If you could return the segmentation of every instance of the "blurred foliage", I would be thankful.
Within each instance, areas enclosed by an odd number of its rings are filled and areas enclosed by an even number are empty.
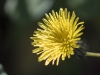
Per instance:
[[[99,16],[100,10],[98,7],[100,6],[99,2],[100,4],[100,1],[98,0],[92,0],[94,1],[88,0],[66,0],[66,3],[69,8],[71,8],[71,10],[75,10],[75,12],[80,16],[78,17],[82,17],[80,18],[86,21],[87,20],[95,20],[95,19],[97,16],[98,14]]]
[[[7,74],[4,70],[2,64],[0,64],[0,75],[7,75]]]
[[[55,0],[7,0],[5,4],[5,9],[4,7],[5,11],[5,14],[6,12],[9,16],[9,18],[10,16],[12,20],[20,22],[20,21],[25,22],[26,21],[30,21],[31,19],[36,21],[41,18],[44,14],[45,13],[49,10],[54,3]]]
[[[67,59],[64,61],[59,61],[62,62],[58,65],[60,66],[54,66],[50,65],[46,67],[44,66],[44,62],[39,63],[37,60],[38,55],[32,54],[32,50],[33,48],[31,45],[31,40],[29,39],[30,37],[37,28],[38,27],[37,22],[41,20],[44,16],[45,13],[48,13],[52,11],[50,10],[58,11],[60,7],[64,8],[68,8],[69,11],[73,11],[74,10],[81,21],[85,21],[85,27],[83,36],[87,42],[89,46],[89,50],[95,52],[100,52],[100,11],[99,6],[100,8],[100,1],[98,0],[56,0],[0,0],[0,41],[1,46],[0,55],[0,62],[4,65],[5,71],[6,71],[8,75],[50,75],[100,75],[100,58],[95,58],[87,57],[87,60],[86,60],[79,62],[75,62],[70,59],[65,58]]]

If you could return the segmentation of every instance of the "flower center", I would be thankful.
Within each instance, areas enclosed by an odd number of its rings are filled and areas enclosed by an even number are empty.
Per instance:
[[[70,43],[68,39],[64,39],[63,41],[63,45],[69,47],[70,45]]]

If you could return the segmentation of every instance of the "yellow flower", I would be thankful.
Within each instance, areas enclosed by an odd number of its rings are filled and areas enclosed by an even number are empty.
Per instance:
[[[45,65],[48,65],[52,60],[52,64],[54,64],[56,60],[56,65],[60,64],[59,63],[60,57],[63,60],[65,60],[65,56],[66,57],[70,58],[72,54],[73,56],[74,54],[74,48],[79,48],[78,42],[81,38],[79,37],[84,33],[80,31],[84,29],[83,25],[84,23],[85,22],[80,22],[78,23],[79,18],[75,16],[74,10],[71,17],[70,14],[71,13],[67,11],[67,8],[64,9],[60,8],[59,13],[55,12],[52,9],[52,13],[49,13],[49,15],[45,14],[46,18],[47,19],[43,18],[42,21],[43,19],[43,23],[39,22],[38,25],[41,27],[37,29],[38,30],[34,32],[33,37],[30,37],[30,38],[35,41],[31,44],[35,47],[36,47],[32,52],[34,53],[41,54],[38,59],[39,62],[43,60],[46,60]]]

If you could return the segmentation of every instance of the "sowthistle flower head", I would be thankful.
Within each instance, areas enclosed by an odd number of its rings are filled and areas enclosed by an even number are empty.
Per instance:
[[[73,10],[72,15],[70,15],[70,11],[69,13],[66,7],[65,9],[60,8],[59,13],[53,11],[55,10],[52,10],[52,13],[46,14],[45,13],[46,18],[43,18],[43,23],[39,22],[38,25],[41,27],[36,29],[38,30],[34,32],[33,37],[29,37],[33,40],[35,40],[32,43],[33,46],[36,47],[32,52],[37,54],[41,54],[38,59],[38,61],[46,60],[45,65],[48,65],[52,60],[52,64],[54,64],[56,61],[56,65],[60,64],[59,63],[60,57],[63,60],[65,60],[65,56],[66,57],[70,58],[72,54],[73,56],[74,54],[74,50],[75,48],[79,48],[80,47],[79,44],[76,43],[81,40],[80,36],[84,33],[82,32],[81,32],[84,28],[83,24],[85,23],[83,22],[78,22],[79,18],[77,17],[76,16],[74,11]]]

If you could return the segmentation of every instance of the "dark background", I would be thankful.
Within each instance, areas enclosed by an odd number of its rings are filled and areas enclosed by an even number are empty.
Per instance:
[[[52,12],[50,11],[53,10],[58,11],[60,7],[64,8],[68,8],[69,11],[75,11],[77,16],[80,18],[80,21],[84,21],[85,22],[84,27],[85,25],[85,29],[83,31],[84,33],[82,37],[87,43],[90,52],[96,52],[100,53],[100,0],[0,0],[0,62],[3,66],[5,71],[8,75],[100,75],[100,58],[92,57],[87,57],[87,59],[83,61],[79,62],[76,62],[67,58],[66,59],[65,61],[60,60],[60,62],[59,66],[53,66],[50,64],[47,66],[44,65],[44,61],[40,63],[37,61],[38,57],[36,54],[32,54],[33,47],[31,44],[32,40],[30,40],[30,38],[33,34],[34,30],[38,27],[37,22],[42,21],[40,20],[44,17],[44,13]],[[30,1],[32,2],[27,2]]]

